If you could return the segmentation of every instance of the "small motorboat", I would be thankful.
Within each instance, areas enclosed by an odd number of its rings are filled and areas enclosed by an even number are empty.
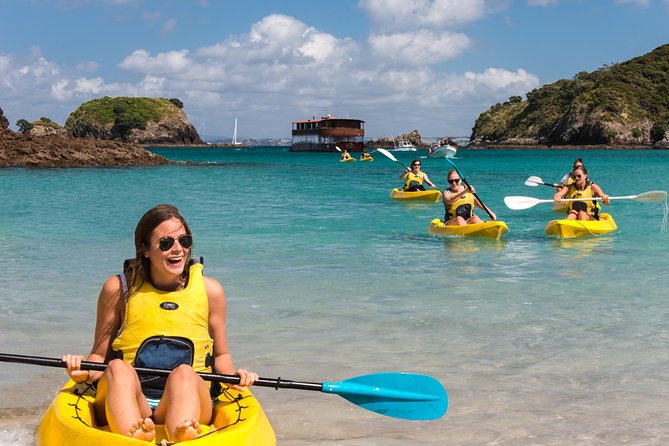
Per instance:
[[[457,148],[447,143],[442,145],[429,149],[427,157],[430,158],[454,158],[457,152]]]

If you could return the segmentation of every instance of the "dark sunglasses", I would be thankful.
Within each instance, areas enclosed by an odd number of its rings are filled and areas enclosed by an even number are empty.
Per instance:
[[[580,175],[574,175],[575,180],[576,179],[580,179],[585,177],[581,175]]]
[[[167,236],[159,239],[158,245],[161,251],[167,251],[171,249],[174,245],[175,241],[175,237]],[[192,246],[193,240],[191,235],[182,235],[177,238],[176,241],[178,241],[182,248],[187,249]]]
[[[411,165],[412,167],[419,166],[420,168],[421,164],[413,164]]]
[[[456,183],[460,181],[461,179],[459,178],[455,178],[457,179],[448,179],[448,182],[451,183]]]

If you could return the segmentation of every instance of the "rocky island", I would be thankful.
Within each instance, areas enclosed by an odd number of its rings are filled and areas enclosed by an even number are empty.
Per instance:
[[[144,149],[143,145],[163,144],[170,145],[187,145],[204,144],[181,108],[183,104],[178,99],[105,97],[84,103],[68,117],[64,127],[44,117],[32,123],[22,120],[23,131],[18,133],[10,130],[8,121],[0,107],[0,167],[105,167],[169,164],[173,162]]]
[[[575,146],[642,148],[669,148],[668,132],[669,126],[669,45],[664,45],[647,54],[619,64],[604,67],[591,73],[583,72],[576,74],[573,79],[557,81],[527,93],[525,101],[519,96],[512,97],[503,104],[496,104],[479,116],[472,131],[470,148],[521,147],[538,147],[567,148]]]

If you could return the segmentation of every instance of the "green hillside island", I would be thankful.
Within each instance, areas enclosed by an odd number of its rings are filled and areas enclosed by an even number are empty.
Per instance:
[[[89,101],[83,104],[70,114],[65,123],[65,128],[69,136],[76,137],[90,137],[98,139],[131,141],[143,144],[163,143],[184,144],[202,144],[202,140],[182,109],[183,103],[178,99],[119,97],[104,97]]]
[[[591,73],[583,72],[576,74],[572,80],[561,80],[526,93],[527,101],[518,96],[511,97],[508,102],[495,105],[479,116],[472,131],[471,147],[574,146],[593,145],[615,147],[646,147],[669,148],[667,132],[669,128],[669,44],[659,47],[646,55],[624,62],[605,66]]]

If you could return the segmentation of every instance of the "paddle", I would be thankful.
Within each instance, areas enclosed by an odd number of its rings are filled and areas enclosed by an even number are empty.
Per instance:
[[[547,183],[543,182],[543,181],[540,177],[534,176],[530,176],[525,182],[524,184],[528,186],[533,186],[533,187],[541,185],[543,185],[555,188],[559,186],[559,184],[555,183],[556,184]]]
[[[449,158],[445,158],[453,167],[456,171],[464,183],[468,188],[471,188],[465,177],[457,167]],[[492,213],[489,209],[478,196],[474,191],[473,194],[476,199],[477,199],[493,222],[495,218],[492,214]]]
[[[507,196],[503,199],[506,206],[513,210],[521,210],[530,208],[541,203],[554,203],[554,200],[550,199],[539,199],[531,197],[517,196]],[[642,202],[661,202],[667,200],[667,192],[657,190],[643,193],[636,195],[613,197],[609,197],[610,200],[632,200]],[[578,201],[587,201],[589,200],[602,201],[602,197],[588,197],[586,198],[574,198],[562,199],[561,202]]]
[[[387,150],[382,148],[378,148],[375,150],[381,153],[393,161],[396,162],[406,169],[407,171],[411,172],[411,169],[410,169],[398,160]],[[435,184],[435,188],[438,189],[438,188]]]
[[[318,383],[293,381],[280,378],[260,378],[253,384],[257,386],[309,390],[335,394],[367,410],[391,417],[414,420],[430,420],[442,417],[446,412],[448,405],[448,398],[445,389],[435,378],[425,375],[405,373],[377,373],[352,378],[343,381]],[[8,362],[65,368],[66,364],[60,359],[0,353],[0,362]],[[207,373],[198,373],[204,380],[225,383],[238,384],[240,380],[239,376]],[[136,372],[141,375],[168,376],[171,371],[167,370],[135,367]],[[82,361],[81,370],[104,371],[108,365],[101,363]]]

